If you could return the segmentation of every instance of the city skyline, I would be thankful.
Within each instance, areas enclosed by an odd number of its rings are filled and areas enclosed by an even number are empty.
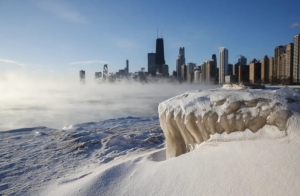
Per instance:
[[[169,1],[157,1],[145,2],[133,1],[123,2],[119,1],[86,3],[78,1],[38,1],[34,0],[24,1],[12,1],[0,2],[0,18],[5,19],[0,21],[2,29],[0,36],[0,64],[1,74],[10,71],[33,71],[45,73],[53,72],[54,74],[65,73],[72,75],[83,69],[90,73],[101,71],[104,64],[108,64],[111,72],[116,72],[124,66],[124,60],[129,59],[131,63],[131,71],[138,71],[142,67],[147,68],[147,53],[155,52],[155,43],[153,39],[157,37],[157,27],[159,37],[163,34],[164,41],[165,61],[169,66],[170,73],[176,69],[176,61],[179,47],[185,47],[185,54],[186,62],[194,62],[198,65],[208,60],[211,54],[217,54],[220,47],[230,48],[229,63],[236,63],[239,55],[244,55],[250,60],[254,58],[261,59],[264,55],[273,56],[274,46],[284,45],[291,42],[290,38],[300,32],[299,10],[300,2],[290,1],[284,2],[275,0],[272,4],[272,9],[269,9],[270,4],[266,2],[254,1],[248,2],[224,1],[204,2],[192,1],[186,4],[186,9]],[[241,12],[234,14],[243,6],[255,13]],[[220,22],[219,17],[225,18]],[[160,7],[155,6],[160,2]],[[180,9],[182,14],[177,14]],[[202,7],[208,7],[202,11]],[[240,30],[236,30],[237,25]]]

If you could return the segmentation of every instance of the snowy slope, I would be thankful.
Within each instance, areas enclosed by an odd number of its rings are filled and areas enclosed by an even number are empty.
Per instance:
[[[62,130],[51,129],[44,127],[29,128],[9,131],[5,132],[0,132],[0,194],[17,195],[40,195],[40,191],[53,181],[59,184],[63,184],[75,180],[68,176],[83,171],[83,175],[87,175],[86,169],[97,167],[104,164],[107,164],[116,159],[120,159],[154,149],[159,149],[163,147],[164,137],[159,125],[157,116],[141,117],[142,118],[131,117],[114,119],[93,123],[93,122],[67,127]]]
[[[159,124],[158,116],[139,117],[129,117],[74,125],[58,130],[41,127],[9,131],[0,133],[0,195],[141,195],[297,195],[300,191],[300,155],[299,151],[300,143],[300,116],[298,112],[294,111],[292,116],[288,119],[286,131],[281,131],[276,126],[266,125],[261,129],[254,133],[248,129],[243,132],[224,133],[211,135],[208,140],[196,146],[194,150],[183,155],[166,160],[166,151],[164,147],[164,136]],[[294,98],[299,95],[293,94]]]

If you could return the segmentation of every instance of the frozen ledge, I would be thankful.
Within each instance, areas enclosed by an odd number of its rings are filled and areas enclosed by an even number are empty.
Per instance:
[[[297,92],[286,87],[279,90],[253,90],[249,89],[243,90],[229,90],[219,89],[200,91],[191,91],[174,97],[159,104],[159,113],[160,125],[164,133],[166,140],[166,158],[175,157],[190,151],[194,149],[196,145],[208,140],[212,134],[220,134],[225,133],[229,134],[233,132],[249,130],[254,133],[260,130],[266,125],[276,126],[281,131],[285,131],[288,125],[287,123],[289,119],[295,112],[299,114],[299,108],[300,98]]]

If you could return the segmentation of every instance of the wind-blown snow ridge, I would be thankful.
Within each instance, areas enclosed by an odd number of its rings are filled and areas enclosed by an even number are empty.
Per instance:
[[[88,175],[88,172],[73,178],[66,177],[67,174],[82,171],[82,168],[88,169],[90,167],[109,163],[115,160],[155,149],[161,149],[164,145],[164,137],[159,125],[157,116],[151,116],[149,117],[131,117],[107,120],[105,121],[84,123],[66,127],[61,130],[52,129],[44,127],[27,128],[2,132],[0,132],[0,195],[40,195],[39,191],[53,180],[57,180],[59,184],[63,184],[78,180]]]
[[[229,134],[233,132],[242,132],[249,130],[254,133],[268,125],[275,126],[281,131],[286,131],[288,119],[295,113],[299,113],[300,109],[299,105],[300,101],[300,97],[297,92],[286,87],[279,90],[229,90],[218,89],[201,91],[191,91],[170,99],[164,102],[160,103],[159,108],[160,124],[164,132],[166,139],[166,150],[167,158],[181,155],[194,149],[196,145],[206,141],[211,137],[209,135],[226,133]]]

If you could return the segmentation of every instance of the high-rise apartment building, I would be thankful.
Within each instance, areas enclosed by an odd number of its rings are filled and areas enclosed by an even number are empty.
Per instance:
[[[294,47],[293,64],[293,83],[298,84],[300,83],[300,34],[298,34],[294,36]]]
[[[269,83],[269,59],[267,55],[261,60],[261,81],[264,85],[265,84]]]
[[[261,63],[255,59],[252,62],[251,60],[249,71],[249,77],[250,83],[254,84],[261,83]]]
[[[284,46],[280,45],[282,46],[277,46],[274,50],[274,59],[273,74],[274,81],[272,82],[278,82],[280,76],[279,75],[280,69],[279,67],[280,55],[285,52],[285,46]]]
[[[163,38],[157,38],[156,41],[156,56],[155,61],[157,68],[158,72],[161,73],[162,73],[162,67],[165,63],[164,52],[164,45]]]
[[[222,48],[219,53],[220,64],[219,65],[219,84],[221,84],[225,83],[225,77],[228,73],[228,50],[226,48]]]
[[[240,63],[240,65],[247,65],[247,58],[245,58],[245,56],[240,55],[240,58],[238,59],[238,63]]]
[[[238,62],[234,64],[233,65],[233,75],[236,75],[238,79],[238,68],[241,64]]]
[[[156,74],[156,62],[155,64],[156,60],[156,53],[148,53],[148,74],[151,74],[151,76],[155,76]]]
[[[205,79],[206,83],[213,83],[215,80],[216,72],[216,68],[215,61],[211,60],[207,61],[204,63],[206,64]]]
[[[202,72],[201,76],[202,74],[201,81],[202,82],[206,82],[206,74],[207,76],[206,72],[207,70],[206,66],[206,62],[203,62],[201,66],[201,74]]]
[[[286,46],[286,51],[284,55],[285,62],[284,67],[284,79],[283,84],[289,85],[293,83],[293,61],[294,49],[294,45],[295,44],[291,43],[287,45]]]
[[[273,73],[274,75],[273,69],[274,71],[274,57],[270,57],[269,60],[269,83],[272,84],[273,84],[275,79]]]
[[[241,83],[249,83],[249,66],[247,65],[241,65],[239,66],[238,77],[238,82]]]

